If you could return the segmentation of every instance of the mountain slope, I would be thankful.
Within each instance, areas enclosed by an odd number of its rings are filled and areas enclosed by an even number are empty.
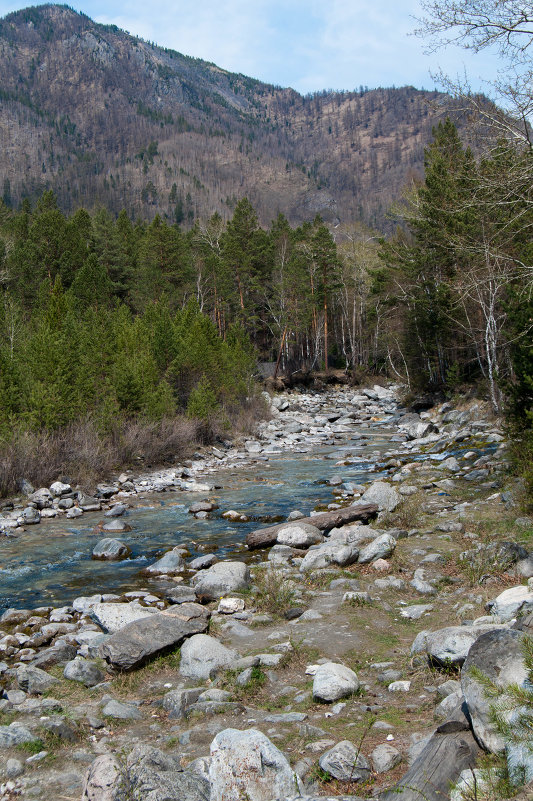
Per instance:
[[[330,220],[360,218],[381,226],[390,201],[398,195],[409,174],[422,172],[423,148],[430,138],[436,115],[431,103],[440,96],[410,88],[320,94],[304,97],[290,89],[282,89],[145,42],[113,26],[100,25],[66,7],[51,5],[24,9],[0,20],[0,186],[6,200],[15,204],[25,196],[33,198],[49,187],[55,191],[64,209],[103,204],[116,211],[124,207],[133,215],[150,218],[159,213],[186,224],[217,211],[227,218],[237,199],[247,194],[265,224],[281,210],[295,223],[319,214]]]

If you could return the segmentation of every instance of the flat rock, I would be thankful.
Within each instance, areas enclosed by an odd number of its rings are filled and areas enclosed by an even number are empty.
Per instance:
[[[479,637],[488,632],[505,628],[497,624],[453,626],[431,632],[426,632],[425,641],[419,635],[413,644],[412,653],[417,650],[426,652],[429,661],[444,667],[451,666],[460,667],[465,660],[470,649]]]
[[[508,621],[516,617],[519,613],[526,614],[533,610],[533,591],[524,585],[508,588],[487,605],[491,614],[496,616],[502,621]]]
[[[57,679],[40,669],[29,665],[23,665],[17,669],[16,673],[18,686],[27,693],[34,694],[41,694],[47,691],[59,683]]]
[[[123,720],[141,720],[143,716],[140,710],[135,705],[114,700],[110,700],[105,705],[101,713],[106,717],[110,717]]]
[[[227,648],[213,637],[199,633],[187,640],[181,648],[181,658],[179,671],[182,676],[193,679],[208,679],[215,675],[218,670],[229,667],[240,656],[234,651]]]
[[[0,726],[0,747],[6,748],[10,748],[14,746],[21,745],[34,742],[38,739],[28,728],[17,722],[13,722],[8,726]]]
[[[241,801],[245,798],[249,801],[270,801],[287,798],[294,795],[297,788],[295,776],[286,758],[263,733],[255,729],[244,730],[226,729],[216,735],[211,745],[209,773],[211,788],[210,801]]]
[[[129,670],[142,664],[164,651],[178,647],[186,638],[205,631],[208,624],[208,612],[198,604],[186,603],[173,606],[164,611],[133,622],[111,635],[107,641],[100,646],[99,653],[114,669]]]
[[[142,606],[137,602],[130,603],[95,603],[89,611],[91,618],[107,633],[113,634],[133,622],[150,616],[157,613],[156,610]]]
[[[250,586],[250,572],[248,567],[245,563],[237,561],[226,561],[219,562],[206,570],[201,571],[192,578],[191,583],[195,590],[198,597],[213,600],[237,591],[245,589]]]

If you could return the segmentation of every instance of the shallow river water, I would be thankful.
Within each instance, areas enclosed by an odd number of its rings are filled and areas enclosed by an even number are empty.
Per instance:
[[[389,449],[389,437],[397,431],[375,424],[367,429],[359,426],[356,440],[338,440],[333,445],[316,447],[306,453],[288,452],[270,456],[269,460],[244,466],[237,465],[206,476],[207,481],[221,487],[209,493],[209,499],[217,501],[220,507],[205,520],[197,520],[187,511],[191,504],[205,497],[205,493],[168,492],[135,497],[136,507],[131,509],[121,518],[132,527],[132,531],[115,535],[131,547],[131,558],[120,562],[104,562],[91,560],[93,546],[104,534],[94,532],[95,525],[104,518],[101,512],[87,513],[81,518],[70,521],[63,518],[43,522],[14,537],[0,539],[0,608],[13,607],[18,608],[68,604],[77,596],[99,593],[119,593],[140,588],[157,589],[159,580],[146,578],[139,571],[175,545],[187,545],[192,557],[213,549],[221,558],[236,554],[241,559],[263,559],[264,555],[250,554],[243,545],[246,534],[262,525],[262,518],[269,515],[285,518],[291,510],[298,509],[307,516],[318,504],[327,504],[336,500],[327,481],[333,474],[341,474],[344,480],[360,483],[376,478],[374,471],[380,460],[380,454]],[[221,514],[230,509],[243,512],[251,518],[249,523],[230,523]],[[340,466],[335,463],[348,454],[358,462]]]

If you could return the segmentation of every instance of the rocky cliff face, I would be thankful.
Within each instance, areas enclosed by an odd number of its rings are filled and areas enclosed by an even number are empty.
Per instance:
[[[387,208],[409,178],[422,173],[424,145],[429,141],[441,96],[407,87],[306,96],[220,69],[216,65],[150,44],[112,26],[102,26],[64,6],[47,5],[16,12],[0,20],[0,190],[8,203],[18,204],[23,196],[35,197],[48,187],[55,190],[64,209],[103,204],[116,211],[124,207],[131,213],[148,219],[159,213],[186,224],[217,211],[228,217],[237,199],[247,194],[266,224],[281,210],[295,223],[320,213],[329,221],[363,218],[371,224],[382,225]]]

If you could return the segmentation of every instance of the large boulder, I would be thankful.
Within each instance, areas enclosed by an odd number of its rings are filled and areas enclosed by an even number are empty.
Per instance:
[[[370,775],[370,766],[368,761],[355,745],[350,741],[346,740],[338,743],[322,755],[319,760],[319,766],[331,776],[340,781],[355,782],[367,779]]]
[[[472,646],[461,670],[461,685],[472,723],[472,727],[477,739],[483,747],[493,752],[502,752],[505,747],[504,740],[496,728],[492,719],[491,709],[494,699],[488,696],[485,688],[473,672],[473,668],[481,673],[505,692],[505,687],[511,684],[525,685],[527,677],[522,648],[523,633],[513,629],[502,628],[482,634]]]
[[[327,542],[322,545],[309,550],[303,559],[300,565],[300,572],[308,572],[317,569],[322,569],[327,568],[331,565],[339,567],[350,565],[356,562],[359,554],[359,546],[355,544],[342,544],[335,542]]]
[[[533,610],[533,591],[524,585],[519,585],[508,589],[504,591],[495,599],[487,604],[491,614],[497,616],[503,621],[509,621],[519,614],[526,614]]]
[[[185,603],[170,607],[164,611],[133,622],[111,635],[107,641],[100,646],[99,653],[113,669],[125,671],[137,667],[161,653],[179,646],[187,637],[204,632],[208,624],[208,612],[196,603]]]
[[[308,548],[313,545],[323,542],[324,538],[320,530],[311,524],[307,523],[298,523],[296,522],[279,529],[277,535],[277,543],[295,548]]]
[[[227,648],[214,638],[204,634],[197,634],[185,642],[181,649],[180,674],[190,679],[210,679],[220,668],[227,668],[240,656],[234,651]]]
[[[401,497],[395,489],[387,483],[382,481],[375,481],[365,492],[361,499],[361,503],[368,503],[376,504],[380,511],[392,512],[397,507],[401,500]]]
[[[226,561],[218,563],[194,576],[191,582],[196,592],[197,597],[208,600],[215,600],[236,591],[248,588],[250,584],[250,572],[248,567],[245,563],[237,561]]]
[[[216,735],[211,745],[211,759],[209,769],[209,778],[211,785],[211,794],[210,801],[272,801],[280,801],[297,793],[296,777],[284,755],[263,733],[255,729],[241,731],[234,729],[226,729]]]
[[[488,632],[501,630],[507,627],[496,624],[484,624],[480,625],[450,626],[433,632],[420,632],[413,643],[410,654],[426,652],[430,663],[443,667],[460,667],[464,662],[472,646],[480,636]]]
[[[360,683],[356,674],[349,668],[339,663],[328,662],[320,666],[316,672],[313,681],[313,696],[316,700],[324,702],[332,702],[351,695],[359,689]]]

